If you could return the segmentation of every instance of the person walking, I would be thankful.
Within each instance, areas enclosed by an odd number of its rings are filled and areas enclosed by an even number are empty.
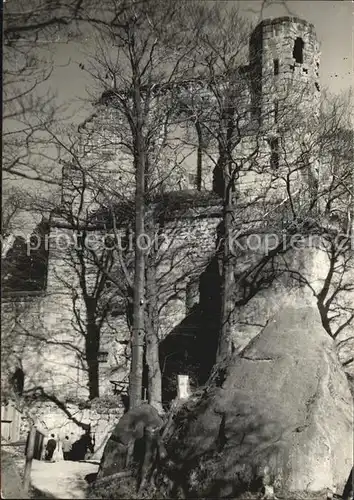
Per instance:
[[[65,438],[62,445],[64,460],[70,460],[70,455],[72,447],[72,443],[69,438],[69,436],[65,436]]]
[[[54,452],[57,446],[57,443],[55,439],[55,435],[53,434],[51,434],[51,436],[47,443],[46,448],[46,453],[45,460],[48,461],[52,461]]]
[[[52,460],[55,462],[60,462],[58,461],[64,460],[61,440],[58,440],[56,449],[55,449]]]

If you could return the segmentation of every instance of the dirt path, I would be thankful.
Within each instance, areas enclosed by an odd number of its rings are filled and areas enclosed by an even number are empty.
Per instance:
[[[31,478],[33,487],[49,497],[61,499],[82,499],[86,498],[87,484],[84,477],[88,474],[98,472],[98,465],[82,462],[61,461],[53,463],[34,460],[32,465]]]

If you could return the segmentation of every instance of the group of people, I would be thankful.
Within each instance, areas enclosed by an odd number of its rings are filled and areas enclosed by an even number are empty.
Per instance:
[[[72,432],[70,436],[65,436],[64,440],[56,440],[54,434],[51,435],[46,445],[45,452],[45,461],[54,462],[62,460],[66,460],[77,461],[84,460],[88,450],[92,453],[94,452],[94,444],[89,432],[85,432],[80,438],[76,440]]]
[[[65,436],[64,440],[56,440],[55,435],[52,433],[46,445],[45,454],[45,460],[51,462],[55,462],[63,459],[66,460],[70,460],[70,454],[74,441],[73,435],[70,440],[69,436]]]

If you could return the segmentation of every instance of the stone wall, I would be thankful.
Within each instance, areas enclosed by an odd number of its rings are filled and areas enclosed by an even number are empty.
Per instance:
[[[124,408],[118,399],[114,408],[112,399],[111,405],[107,406],[104,401],[97,400],[95,404],[90,408],[82,409],[77,405],[69,403],[65,405],[67,409],[76,420],[82,423],[91,425],[91,434],[94,438],[95,442],[95,448],[92,460],[100,460],[103,453],[104,447],[114,427],[124,412]],[[83,434],[83,429],[67,416],[58,406],[53,403],[47,402],[39,402],[31,406],[26,416],[22,419],[21,434],[21,439],[25,438],[32,422],[48,438],[53,432],[57,439],[62,440],[67,436],[77,439]]]
[[[157,278],[159,282],[158,301],[160,305],[159,332],[161,340],[183,321],[188,314],[188,299],[187,295],[189,284],[198,283],[200,277],[216,252],[216,242],[217,228],[221,221],[220,212],[210,216],[201,209],[199,215],[191,214],[187,217],[182,217],[178,220],[172,219],[167,221],[164,228],[166,240],[161,250],[163,254],[157,273]],[[199,297],[195,296],[194,301],[199,303]]]
[[[46,292],[32,297],[8,297],[3,306],[6,319],[2,326],[7,333],[11,350],[10,336],[18,345],[18,338],[22,339],[17,350],[25,376],[25,390],[39,385],[46,393],[56,395],[61,400],[66,397],[86,399],[88,394],[84,339],[80,332],[75,312],[85,318],[85,308],[80,295],[80,287],[71,254],[71,246],[73,242],[73,231],[55,226],[52,230],[49,241],[49,259]],[[186,291],[189,285],[198,281],[215,251],[216,229],[220,221],[220,206],[215,206],[215,199],[211,206],[186,208],[177,203],[178,208],[169,213],[160,227],[158,245],[155,250],[158,263],[156,271],[158,306],[159,334],[161,340],[182,322],[188,313]],[[129,363],[129,342],[130,334],[124,309],[117,312],[111,311],[103,325],[101,333],[100,351],[104,354],[99,366],[101,395],[112,394],[114,389],[126,391],[128,383]],[[13,372],[17,364],[15,353],[11,352],[12,357],[8,359],[7,370]],[[72,294],[77,292],[79,296],[74,303]],[[90,275],[85,280],[90,287]]]

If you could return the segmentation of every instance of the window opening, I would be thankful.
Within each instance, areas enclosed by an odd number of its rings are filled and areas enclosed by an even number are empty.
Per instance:
[[[293,51],[293,57],[297,63],[302,64],[303,62],[303,53],[304,43],[302,39],[303,38],[298,37],[295,41]]]
[[[279,73],[279,59],[274,59],[273,61],[274,75],[278,75]]]
[[[13,374],[11,378],[12,386],[15,393],[20,396],[23,394],[24,386],[24,382],[25,376],[24,371],[20,368],[18,367]]]
[[[279,36],[280,34],[280,27],[279,25],[275,25],[273,28],[273,36]]]
[[[98,354],[97,359],[99,363],[106,363],[108,359],[108,352],[106,351],[99,351]]]
[[[195,174],[189,174],[189,185],[192,187],[196,188],[198,185],[198,176]]]

